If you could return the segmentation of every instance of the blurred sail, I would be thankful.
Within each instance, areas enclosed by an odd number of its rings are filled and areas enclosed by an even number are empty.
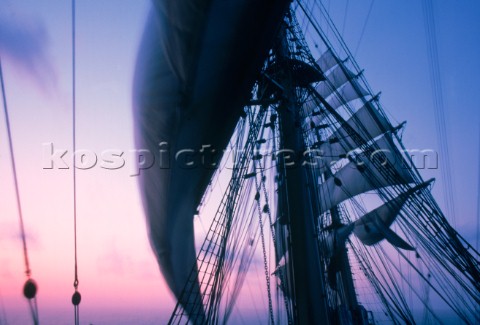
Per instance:
[[[228,1],[216,0],[181,0],[177,1],[153,0],[154,7],[149,16],[138,55],[134,81],[133,102],[136,146],[145,154],[139,158],[139,181],[151,244],[167,284],[178,299],[191,273],[196,267],[196,254],[194,245],[193,216],[214,169],[202,166],[200,159],[190,152],[196,152],[206,145],[218,153],[225,148],[231,136],[269,49],[289,3],[285,0],[280,1],[266,0],[255,1],[237,0]],[[180,300],[181,304],[190,316],[195,315],[196,322],[203,322],[203,308],[200,301]],[[200,285],[195,281],[192,297],[199,293]],[[145,160],[152,162],[148,169]],[[222,155],[216,155],[218,161]]]

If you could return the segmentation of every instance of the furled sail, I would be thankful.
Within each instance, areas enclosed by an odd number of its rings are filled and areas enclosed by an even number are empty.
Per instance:
[[[394,185],[412,183],[413,179],[406,168],[400,155],[395,147],[391,145],[391,141],[387,134],[375,141],[375,143],[371,148],[380,148],[372,152],[369,158],[360,154],[356,163],[351,162],[346,165],[331,177],[319,185],[320,207],[320,213],[327,211],[334,207],[345,200],[365,192],[380,188]],[[382,160],[379,169],[373,162],[378,159]],[[386,177],[385,173],[391,174],[391,177]],[[368,169],[369,173],[365,174]]]
[[[276,32],[290,1],[259,0],[254,1],[190,0],[174,1],[156,0],[149,16],[138,56],[135,75],[133,101],[136,144],[141,153],[138,166],[142,200],[144,205],[151,244],[163,274],[170,288],[178,299],[190,273],[196,264],[196,256],[194,244],[193,217],[195,210],[213,172],[212,166],[202,166],[197,154],[203,145],[209,145],[213,152],[219,152],[226,146],[262,64],[272,43]],[[180,301],[188,313],[202,314],[202,310],[193,310],[192,304]]]

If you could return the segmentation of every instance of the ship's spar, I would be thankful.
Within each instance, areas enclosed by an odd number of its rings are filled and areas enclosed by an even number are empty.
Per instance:
[[[399,278],[408,285],[431,316],[441,321],[427,300],[401,273],[402,264],[414,271],[424,287],[430,289],[463,321],[479,320],[474,310],[480,301],[478,284],[480,280],[479,255],[449,224],[430,193],[431,182],[424,182],[408,156],[402,154],[403,146],[397,132],[403,125],[393,126],[383,113],[378,94],[373,93],[354,59],[320,3],[315,12],[325,20],[333,35],[329,39],[317,22],[311,6],[299,1],[287,12],[288,2],[208,1],[182,1],[168,5],[163,1],[154,1],[155,6],[150,18],[139,57],[135,86],[135,106],[137,145],[155,152],[159,143],[166,142],[172,150],[212,148],[220,152],[230,141],[238,151],[228,185],[203,244],[195,258],[192,218],[213,173],[212,169],[185,169],[173,164],[168,170],[151,169],[142,174],[141,185],[149,226],[151,242],[166,280],[179,301],[169,323],[215,323],[228,321],[258,243],[262,250],[270,322],[366,324],[374,322],[357,298],[351,263],[353,259],[383,305],[384,311],[393,322],[415,323],[415,318],[397,283]],[[296,19],[298,14],[308,20],[323,48],[322,56],[315,61]],[[375,192],[384,203],[369,212],[362,203],[361,194]],[[274,245],[275,270],[271,269],[266,244],[270,239]],[[402,263],[391,260],[392,251],[402,259]],[[391,246],[375,245],[385,240]],[[218,155],[213,164],[218,166]]]

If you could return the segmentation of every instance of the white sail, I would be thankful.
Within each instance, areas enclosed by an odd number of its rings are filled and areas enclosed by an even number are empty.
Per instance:
[[[369,94],[356,80],[352,80],[347,83],[337,92],[330,97],[327,101],[332,108],[336,109],[345,104],[353,100],[361,98]]]
[[[392,236],[392,232],[389,228],[399,214],[400,210],[408,198],[406,195],[401,195],[363,216],[355,222],[355,226],[353,231],[357,238],[359,238],[362,243],[369,246],[377,243],[384,239],[393,242],[395,246],[401,247],[406,249],[410,248],[401,241],[395,240],[397,235]],[[399,242],[401,244],[395,244]]]
[[[372,148],[378,148],[369,158],[361,154],[358,158],[358,162],[361,166],[359,169],[355,163],[351,162],[338,171],[335,175],[319,185],[320,207],[320,213],[327,211],[334,207],[345,200],[365,192],[380,188],[394,185],[412,183],[413,179],[406,168],[402,158],[396,148],[391,145],[391,139],[386,135],[377,140]],[[376,161],[380,166],[379,170],[371,161]],[[384,173],[390,174],[392,177],[385,177]]]
[[[326,80],[319,82],[316,88],[317,92],[324,98],[326,98],[332,94],[336,90],[347,82],[355,78],[355,74],[342,65],[344,64],[339,64],[328,74],[326,76]]]
[[[316,62],[324,73],[326,72],[333,67],[338,64],[339,61],[333,53],[331,49],[326,50]]]
[[[331,137],[332,138],[342,139],[343,142],[348,143],[347,147],[351,150],[359,146],[349,135],[348,128],[352,129],[359,135],[362,142],[361,144],[365,143],[374,138],[388,131],[392,128],[389,122],[373,107],[370,101],[364,104],[348,121],[334,132]]]
[[[327,51],[322,54],[320,58],[316,62],[323,73],[325,73],[332,68],[338,65],[339,60],[335,56],[329,48]],[[329,82],[325,81],[321,81],[317,86],[317,91],[324,95],[325,98],[333,92],[337,87],[331,87]],[[318,107],[317,102],[314,97],[309,97],[304,104],[303,107],[308,116]],[[335,69],[336,71],[338,67]]]
[[[328,141],[322,144],[318,148],[325,166],[327,166],[345,156],[350,151],[369,141],[391,129],[389,122],[381,115],[377,112],[370,102],[368,102],[357,111],[347,122],[336,130],[330,137]],[[355,142],[348,130],[350,127],[359,137]],[[356,142],[360,140],[360,143]]]
[[[333,109],[337,109],[341,106],[348,103],[353,100],[361,98],[369,94],[355,79],[355,75],[351,72],[345,69],[345,71],[338,65],[327,77],[327,81],[320,81],[315,90],[324,98],[329,97],[327,101]],[[309,97],[303,105],[306,115],[309,116],[317,109],[318,110],[319,106],[315,97]],[[318,117],[315,117],[315,122],[322,119]]]
[[[362,240],[363,243],[367,245],[371,245],[379,241],[381,239],[373,238],[377,235],[382,235],[377,233],[373,234],[370,230],[365,227],[369,223],[374,223],[377,221],[381,222],[384,226],[389,227],[394,221],[398,215],[401,208],[409,197],[405,195],[400,195],[395,198],[391,200],[372,211],[366,214],[356,221],[355,220],[355,225],[354,232],[357,237]]]
[[[353,232],[362,243],[369,246],[377,243],[384,239],[388,241],[393,245],[408,250],[413,250],[413,248],[389,228],[398,216],[400,211],[405,203],[413,194],[429,185],[432,180],[431,180],[418,185],[404,193],[401,194],[377,208],[366,214],[354,222]]]

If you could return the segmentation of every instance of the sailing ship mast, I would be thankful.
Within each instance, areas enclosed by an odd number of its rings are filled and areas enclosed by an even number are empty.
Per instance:
[[[289,248],[294,287],[294,321],[299,324],[309,323],[313,324],[335,322],[335,318],[329,311],[326,292],[327,281],[322,277],[325,254],[320,251],[319,238],[317,231],[319,227],[317,218],[318,212],[313,199],[317,194],[314,185],[315,177],[307,167],[299,162],[295,162],[295,166],[285,169],[285,186],[287,190],[285,194],[287,220],[290,237],[290,244]],[[299,156],[305,153],[307,149],[301,125],[302,96],[304,97],[310,84],[326,80],[309,52],[302,34],[292,12],[287,15],[284,29],[279,38],[277,46],[274,50],[276,64],[281,66],[279,75],[276,79],[281,86],[281,102],[278,110],[280,122],[280,137],[283,144],[282,149],[290,149]],[[344,239],[333,252],[340,276],[346,308],[351,315],[351,321],[356,324],[362,324],[362,316],[360,312]],[[334,207],[330,210],[331,218],[331,228],[336,229],[342,227],[338,208]],[[286,162],[282,161],[278,164],[284,168]],[[331,285],[336,287],[336,279],[333,279]],[[324,173],[323,177],[328,177],[328,173]]]
[[[316,231],[317,225],[315,211],[311,203],[312,191],[312,176],[305,167],[301,165],[296,156],[300,156],[306,149],[302,132],[300,111],[301,105],[301,98],[297,92],[301,92],[303,87],[314,81],[320,81],[324,76],[314,67],[305,63],[295,69],[293,68],[301,62],[300,57],[309,55],[304,50],[291,41],[301,36],[293,30],[294,26],[285,23],[284,28],[280,34],[273,52],[275,56],[272,66],[276,73],[270,76],[281,85],[279,96],[280,100],[278,111],[280,122],[280,133],[281,149],[291,150],[295,156],[292,168],[286,168],[285,160],[280,163],[285,169],[284,176],[286,216],[290,237],[289,249],[293,276],[293,295],[295,308],[294,315],[295,324],[317,324],[328,320],[328,312],[325,291],[325,283],[323,278],[319,275],[323,272]],[[286,158],[282,156],[278,156],[279,161]],[[292,20],[291,12],[287,17]],[[301,74],[311,77],[303,78]],[[313,64],[313,58],[309,59]]]

